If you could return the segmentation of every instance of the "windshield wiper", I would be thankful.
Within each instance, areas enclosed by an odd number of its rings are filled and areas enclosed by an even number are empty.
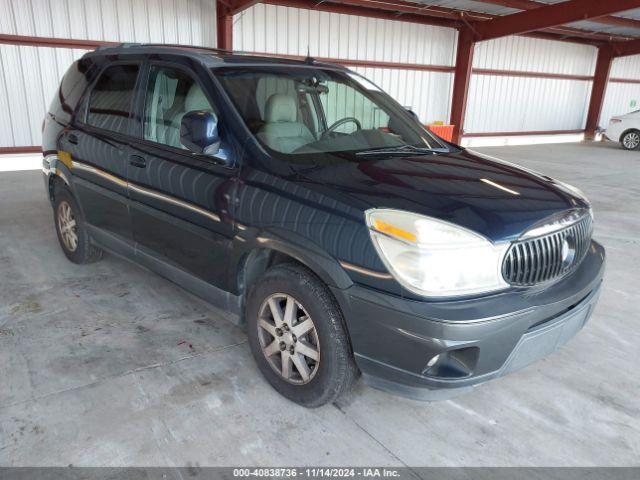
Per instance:
[[[363,151],[355,153],[356,157],[369,157],[392,156],[402,156],[425,155],[432,155],[440,153],[449,153],[449,150],[445,148],[430,148],[418,147],[411,145],[405,145],[401,146],[388,147]]]

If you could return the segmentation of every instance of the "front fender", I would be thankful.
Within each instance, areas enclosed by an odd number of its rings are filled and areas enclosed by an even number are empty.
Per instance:
[[[249,229],[241,230],[237,238],[238,244],[242,244],[240,258],[246,258],[252,251],[266,249],[281,253],[291,257],[306,266],[322,279],[328,285],[342,289],[350,287],[353,283],[350,277],[338,261],[318,245],[307,238],[292,231],[278,228],[271,227],[263,229]],[[235,263],[241,265],[241,260]]]

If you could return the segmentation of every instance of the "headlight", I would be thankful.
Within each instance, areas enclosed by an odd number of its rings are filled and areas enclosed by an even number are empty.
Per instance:
[[[495,244],[478,234],[450,223],[413,213],[389,209],[371,209],[365,213],[372,240],[379,255],[392,275],[407,289],[419,295],[437,297],[467,295],[489,292],[509,287],[502,277],[501,268],[503,259],[510,243]]]

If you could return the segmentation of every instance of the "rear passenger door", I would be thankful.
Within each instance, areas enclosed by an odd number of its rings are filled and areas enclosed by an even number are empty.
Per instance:
[[[133,144],[128,169],[132,222],[135,240],[139,248],[223,290],[229,290],[228,267],[229,252],[234,234],[234,226],[230,216],[230,201],[234,195],[238,169],[222,164],[214,158],[188,151],[180,142],[180,126],[183,115],[192,110],[209,110],[219,115],[219,111],[192,69],[171,63],[153,63],[148,67],[138,103],[143,129],[141,137]],[[231,150],[226,143],[224,119],[219,118],[221,149],[231,156]]]
[[[85,96],[74,127],[66,132],[61,142],[64,149],[71,154],[75,190],[86,220],[89,224],[121,239],[128,240],[132,239],[128,210],[128,194],[126,177],[128,160],[128,149],[135,125],[131,118],[133,101],[140,69],[140,63],[119,63],[107,65],[98,76],[96,81]]]

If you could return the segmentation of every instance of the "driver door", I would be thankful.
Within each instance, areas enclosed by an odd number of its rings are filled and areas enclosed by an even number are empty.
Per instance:
[[[218,115],[220,125],[224,122],[206,89],[192,70],[185,66],[163,62],[150,64],[139,104],[142,115],[142,137],[132,144],[128,167],[129,192],[131,201],[131,215],[134,237],[138,249],[223,290],[228,290],[228,258],[235,227],[231,219],[230,205],[238,174],[237,168],[220,164],[213,158],[187,150],[180,142],[180,124],[183,116],[191,110],[210,110]]]

